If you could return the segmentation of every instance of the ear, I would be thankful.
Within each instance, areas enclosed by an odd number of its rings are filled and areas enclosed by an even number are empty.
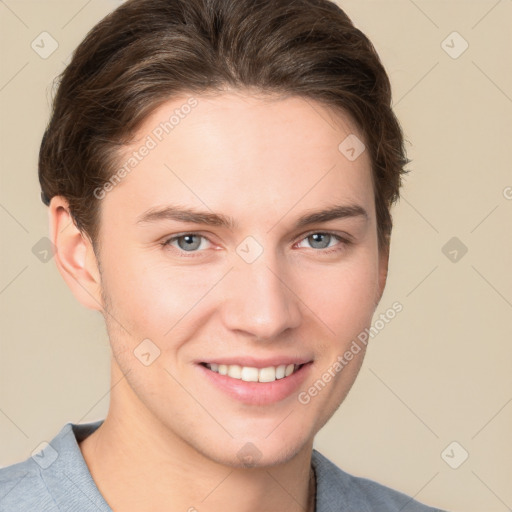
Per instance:
[[[379,270],[378,275],[379,275],[376,295],[375,304],[375,309],[376,309],[383,295],[387,280],[389,259],[390,247],[389,243],[383,248],[379,248]]]
[[[103,307],[103,302],[101,294],[101,278],[97,260],[90,239],[77,228],[70,213],[68,201],[63,196],[53,196],[49,206],[49,232],[51,240],[56,247],[55,258],[57,268],[74,295],[81,304],[90,309],[102,311]]]

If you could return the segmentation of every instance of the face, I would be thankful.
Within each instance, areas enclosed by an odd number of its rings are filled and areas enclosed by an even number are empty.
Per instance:
[[[138,412],[210,459],[231,466],[248,463],[267,465],[287,460],[308,444],[340,405],[356,377],[365,352],[362,348],[341,371],[332,371],[330,380],[324,375],[364,329],[368,327],[384,286],[381,277],[387,261],[379,255],[370,161],[367,150],[354,160],[337,148],[347,136],[359,133],[350,121],[309,100],[293,97],[273,99],[231,92],[215,96],[198,96],[186,108],[188,96],[162,105],[140,128],[132,144],[119,156],[120,168],[128,163],[120,184],[110,187],[101,201],[100,255],[102,292],[105,302],[107,325],[115,363],[124,374],[132,392],[116,399],[137,402]],[[177,108],[172,128],[165,124]],[[307,392],[320,379],[316,394]]]

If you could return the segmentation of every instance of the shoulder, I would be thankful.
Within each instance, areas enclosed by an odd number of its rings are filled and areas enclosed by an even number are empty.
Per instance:
[[[102,421],[83,424],[67,423],[51,441],[41,443],[39,451],[23,461],[0,469],[0,512],[58,512],[63,510],[98,511],[105,512],[110,510],[94,483],[79,449],[78,442],[98,428]]]
[[[40,468],[36,462],[30,457],[29,459],[0,469],[0,511],[5,512],[43,510],[49,512],[57,511],[58,509],[41,476]]]
[[[382,512],[443,512],[442,510],[425,505],[402,493],[369,479],[348,474],[316,450],[313,450],[312,461],[315,470],[317,481],[317,505],[316,512],[334,512],[338,510],[343,510],[347,512],[371,512],[375,510]]]

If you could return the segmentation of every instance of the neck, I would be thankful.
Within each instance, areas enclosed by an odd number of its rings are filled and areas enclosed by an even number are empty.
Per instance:
[[[281,509],[296,512],[314,511],[314,474],[311,470],[312,441],[306,444],[288,461],[267,467],[238,468],[221,464],[199,452],[156,419],[138,400],[119,370],[112,372],[112,382],[119,382],[112,388],[109,412],[103,424],[92,434],[79,444],[86,463],[101,494],[114,511],[137,512],[172,509],[192,512],[206,510],[213,512],[221,512],[235,504],[238,512],[261,512]]]

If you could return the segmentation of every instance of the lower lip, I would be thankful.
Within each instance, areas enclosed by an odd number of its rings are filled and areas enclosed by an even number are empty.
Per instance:
[[[310,373],[312,362],[305,364],[290,376],[270,382],[248,382],[222,375],[211,370],[200,364],[196,365],[208,380],[228,395],[243,403],[253,405],[265,405],[278,402],[286,398],[298,390],[298,389]]]

